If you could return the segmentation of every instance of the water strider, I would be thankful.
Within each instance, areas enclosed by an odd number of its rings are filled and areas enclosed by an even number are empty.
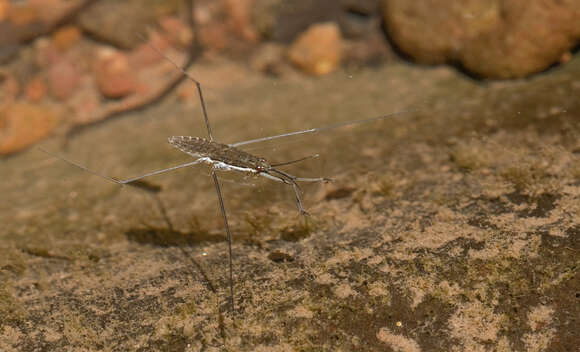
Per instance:
[[[216,170],[227,171],[235,171],[267,178],[291,186],[294,192],[298,209],[303,216],[308,214],[303,207],[299,188],[297,182],[326,182],[330,179],[319,177],[314,178],[293,176],[277,168],[277,167],[303,161],[316,155],[288,162],[275,164],[269,162],[265,159],[242,150],[241,146],[298,135],[311,134],[347,126],[369,123],[418,110],[417,109],[401,111],[372,118],[343,122],[325,126],[243,141],[230,144],[223,144],[216,141],[213,136],[200,83],[172,60],[155,48],[152,48],[170,62],[196,85],[208,134],[208,138],[188,136],[175,136],[169,137],[168,142],[179,150],[196,158],[194,161],[154,171],[138,176],[127,179],[119,179],[105,175],[90,169],[76,162],[50,152],[42,148],[38,148],[44,152],[92,174],[121,185],[130,184],[147,177],[203,163],[209,164],[217,195],[220,209],[224,223],[228,245],[230,304],[231,311],[235,312],[233,282],[233,271],[232,238],[220,185]]]

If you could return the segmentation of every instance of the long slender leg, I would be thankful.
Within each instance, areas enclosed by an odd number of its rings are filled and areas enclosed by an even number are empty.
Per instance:
[[[208,133],[209,138],[212,142],[214,140],[207,113],[207,111],[204,98],[202,93],[201,84],[179,65],[173,60],[162,52],[159,49],[152,45],[149,46],[160,55],[162,56],[168,61],[186,77],[190,80],[195,83],[197,89],[201,104],[203,114]]]
[[[272,164],[269,166],[276,168],[274,167],[284,166],[300,162],[310,159],[317,158],[319,157],[319,154],[314,154],[302,158],[286,162]]]
[[[296,181],[303,182],[331,182],[334,181],[330,178],[309,178],[297,177],[292,178]]]
[[[293,181],[290,182],[290,183],[293,188],[294,192],[295,192],[295,196],[300,214],[303,215],[309,216],[310,215],[303,207],[301,198],[300,194],[300,190],[296,183]]]
[[[47,154],[57,158],[69,164],[101,178],[121,185],[128,184],[135,181],[151,176],[160,174],[178,169],[196,165],[204,160],[198,159],[194,161],[155,171],[146,174],[131,178],[122,180],[117,179],[100,173],[96,171],[90,169],[74,161],[68,159],[61,156],[48,151],[41,147],[38,147],[39,150]]]
[[[309,178],[297,177],[289,174],[280,170],[274,168],[270,168],[269,171],[272,171],[281,175],[285,178],[290,180],[304,182],[331,182],[332,180],[333,179],[327,178]]]
[[[118,184],[122,184],[121,181],[103,174],[99,173],[84,166],[78,163],[51,152],[48,151],[41,147],[37,147],[38,149],[39,150],[51,156],[59,159],[69,164],[85,171],[89,173],[102,178],[111,182],[117,183]]]
[[[312,133],[316,133],[324,131],[336,129],[342,127],[363,124],[370,123],[381,120],[392,118],[401,115],[413,112],[422,111],[418,108],[416,109],[412,109],[400,111],[380,116],[377,117],[359,120],[342,122],[337,123],[318,128],[313,128],[300,131],[291,132],[273,136],[258,138],[250,140],[229,144],[230,146],[234,147],[238,147],[244,145],[272,140],[287,137],[299,135]]]
[[[234,300],[233,279],[233,269],[232,246],[232,238],[227,218],[226,211],[223,200],[222,196],[221,189],[217,175],[215,171],[216,170],[212,170],[212,177],[214,181],[215,186],[218,197],[220,208],[223,218],[227,236],[229,253],[229,275],[230,297],[230,301],[231,309],[232,313],[235,312]]]
[[[198,164],[204,160],[198,159],[196,160],[188,163],[182,164],[168,168],[163,169],[155,171],[142,175],[128,179],[118,181],[122,184],[125,184],[133,182],[141,179],[147,177],[160,174],[178,169],[191,166]]]
[[[275,172],[283,177],[274,176],[268,173],[263,173],[266,175],[275,180],[291,185],[294,191],[298,209],[301,215],[311,215],[303,208],[302,201],[300,194],[300,189],[295,181],[295,177],[276,169],[272,168],[267,171]]]
[[[267,172],[263,172],[259,174],[275,181],[290,185],[291,185],[294,191],[297,204],[299,212],[303,215],[311,215],[302,207],[302,200],[300,194],[300,190],[297,184],[292,177],[287,177],[285,173],[278,172],[282,177],[271,174]],[[268,171],[277,171],[279,170],[271,169]]]
[[[303,207],[301,198],[300,194],[300,190],[296,182],[296,181],[311,182],[330,182],[332,179],[324,178],[302,178],[294,176],[271,167],[268,171],[276,173],[283,177],[278,177],[271,175],[267,174],[274,179],[278,179],[281,182],[283,182],[292,186],[295,193],[295,197],[296,199],[299,212],[303,215],[310,215]]]

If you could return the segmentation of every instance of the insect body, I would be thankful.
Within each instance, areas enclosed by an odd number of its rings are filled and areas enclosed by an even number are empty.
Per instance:
[[[298,209],[301,214],[308,214],[303,207],[298,186],[296,181],[307,182],[313,182],[330,181],[330,179],[324,178],[304,178],[291,175],[275,168],[264,159],[253,155],[233,146],[224,144],[198,137],[186,136],[173,136],[168,139],[169,143],[175,147],[188,154],[198,158],[196,161],[204,162],[211,165],[214,169],[226,171],[237,171],[265,177],[275,181],[291,185],[295,193]]]
[[[183,152],[198,158],[207,158],[207,163],[214,164],[221,162],[235,168],[237,171],[249,172],[257,170],[268,169],[271,167],[265,159],[255,156],[235,147],[198,137],[186,136],[174,136],[167,139],[170,144]]]

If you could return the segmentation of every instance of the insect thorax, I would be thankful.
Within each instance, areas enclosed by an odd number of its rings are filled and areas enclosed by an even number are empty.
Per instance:
[[[209,158],[214,161],[218,161],[230,165],[238,167],[251,169],[259,171],[271,168],[269,164],[265,159],[255,156],[237,148],[224,144],[198,137],[188,136],[172,136],[167,140],[170,144],[183,152],[198,158]]]

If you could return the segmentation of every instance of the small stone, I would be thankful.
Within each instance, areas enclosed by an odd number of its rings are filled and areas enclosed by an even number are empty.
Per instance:
[[[298,37],[290,47],[288,55],[291,62],[308,74],[317,75],[323,75],[333,71],[338,67],[341,59],[341,51],[342,41],[340,32],[338,27],[335,23],[329,22],[330,23],[315,24],[310,27]]]
[[[42,77],[38,76],[30,80],[27,84],[24,91],[26,98],[29,102],[38,102],[46,96],[47,88],[45,81]]]
[[[127,56],[121,52],[110,49],[102,49],[97,56],[97,61],[95,67],[95,72],[97,84],[100,91],[105,97],[115,99],[122,98],[135,92],[137,86],[135,74],[131,67]]]
[[[55,47],[62,51],[64,51],[78,43],[81,37],[81,33],[77,26],[65,26],[56,31],[52,36],[52,42]]]
[[[294,257],[286,253],[277,250],[272,252],[268,255],[268,259],[269,259],[274,262],[278,263],[285,262],[290,262],[294,261]]]
[[[68,99],[74,92],[78,86],[80,77],[80,73],[74,64],[66,58],[61,58],[61,60],[49,68],[47,74],[50,91],[52,96],[57,99],[62,101]]]
[[[5,155],[23,150],[46,136],[58,126],[59,117],[50,106],[24,103],[14,103],[0,110],[0,153]]]

